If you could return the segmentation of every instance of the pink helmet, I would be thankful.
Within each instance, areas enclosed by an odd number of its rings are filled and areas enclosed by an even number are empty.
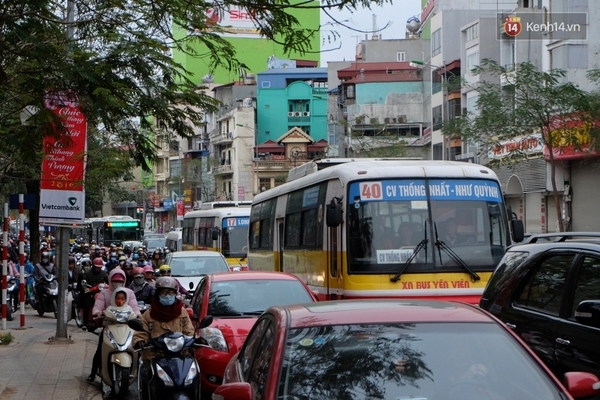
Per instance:
[[[154,273],[154,270],[152,266],[151,265],[147,265],[143,268],[143,272],[145,272],[143,273],[150,272]]]

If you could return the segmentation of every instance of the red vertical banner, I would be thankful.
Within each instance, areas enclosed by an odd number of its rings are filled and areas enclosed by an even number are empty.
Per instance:
[[[183,221],[184,217],[184,202],[183,200],[179,200],[178,202],[177,200],[177,220],[179,221]]]
[[[85,155],[87,148],[87,122],[77,103],[68,98],[55,97],[47,97],[46,107],[54,111],[61,119],[62,129],[54,134],[46,136],[44,140],[44,158],[42,163],[40,203],[40,222],[51,223],[85,223],[85,202],[84,187]]]

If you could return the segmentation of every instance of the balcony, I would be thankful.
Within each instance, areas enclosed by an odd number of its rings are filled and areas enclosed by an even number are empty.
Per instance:
[[[289,116],[289,112],[288,115],[288,125],[309,125],[310,123],[310,116]]]
[[[227,133],[223,133],[216,135],[210,137],[210,142],[211,140],[212,144],[218,145],[222,145],[231,144],[233,141],[233,134],[234,133],[231,132]]]
[[[213,173],[214,175],[218,175],[233,174],[233,171],[232,166],[229,162],[224,164],[213,167]]]

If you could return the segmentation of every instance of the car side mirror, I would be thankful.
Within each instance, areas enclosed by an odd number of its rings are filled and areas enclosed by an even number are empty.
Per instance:
[[[224,384],[216,388],[214,393],[216,398],[227,400],[251,400],[253,397],[252,393],[252,389],[249,383],[245,382],[236,382],[234,383],[230,383]]]
[[[524,238],[524,228],[523,221],[516,219],[514,219],[510,221],[513,238],[514,242],[522,242]]]
[[[576,321],[587,326],[591,326],[593,327],[600,328],[600,300],[587,300],[581,302],[577,307],[574,314]]]
[[[194,286],[193,282],[189,282],[189,283],[188,285],[190,290],[191,290],[195,287]]]
[[[214,228],[211,233],[213,242],[214,240],[218,240],[219,236],[219,232],[218,228]]]
[[[342,216],[342,211],[341,204],[332,201],[331,203],[327,205],[326,210],[326,223],[328,227],[338,227],[342,222],[343,217]]]
[[[200,323],[199,329],[202,329],[207,327],[211,325],[213,321],[213,317],[212,315],[208,315],[204,317],[203,317]]]

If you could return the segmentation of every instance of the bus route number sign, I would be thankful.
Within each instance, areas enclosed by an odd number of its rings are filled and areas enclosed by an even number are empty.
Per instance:
[[[383,195],[382,186],[381,182],[361,182],[360,185],[361,200],[383,200]]]

